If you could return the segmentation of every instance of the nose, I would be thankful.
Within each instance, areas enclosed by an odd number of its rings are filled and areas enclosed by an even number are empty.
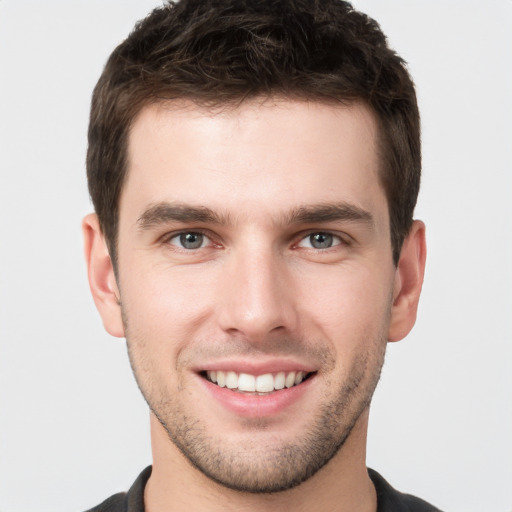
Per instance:
[[[283,334],[293,331],[297,325],[297,318],[294,293],[293,280],[282,255],[276,254],[271,250],[255,250],[240,251],[230,257],[226,265],[223,281],[220,287],[219,306],[219,319],[220,327],[229,334],[241,336],[253,342],[263,342],[271,335],[279,331]]]

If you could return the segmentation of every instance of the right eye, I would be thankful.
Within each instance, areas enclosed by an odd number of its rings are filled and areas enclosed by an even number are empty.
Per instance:
[[[198,249],[203,248],[211,244],[211,240],[207,236],[202,233],[198,232],[194,232],[185,232],[179,233],[169,238],[168,243],[176,246],[182,249],[189,250],[194,250]]]

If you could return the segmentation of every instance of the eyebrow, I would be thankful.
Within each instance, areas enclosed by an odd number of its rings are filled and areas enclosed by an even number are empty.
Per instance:
[[[174,222],[190,223],[196,222],[226,225],[230,223],[229,215],[222,215],[207,207],[201,206],[194,206],[186,204],[162,202],[151,206],[142,213],[136,222],[140,230],[146,230],[165,223]],[[296,224],[309,224],[340,221],[360,222],[374,227],[374,219],[371,213],[357,206],[347,203],[320,203],[322,204],[302,206],[291,210],[285,217],[285,224],[291,225]]]
[[[289,215],[287,220],[289,224],[306,223],[304,224],[325,222],[344,221],[359,222],[370,225],[372,228],[375,224],[374,219],[371,213],[355,205],[343,202],[344,203],[323,203],[317,205],[305,206],[294,209]]]
[[[142,213],[137,222],[139,229],[144,230],[163,224],[170,222],[181,222],[185,223],[196,222],[200,222],[218,224],[226,224],[228,220],[227,218],[218,214],[209,208],[200,206],[193,206],[179,203],[175,204],[163,202],[150,207]]]

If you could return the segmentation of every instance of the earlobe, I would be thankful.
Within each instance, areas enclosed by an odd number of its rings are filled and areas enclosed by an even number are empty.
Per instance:
[[[120,296],[110,255],[96,214],[89,214],[84,219],[82,223],[84,242],[84,249],[90,288],[95,304],[102,318],[105,329],[112,335],[118,337],[124,337],[124,331],[120,304],[119,300]]]
[[[425,267],[426,255],[425,225],[420,221],[414,221],[410,231],[403,244],[399,261],[396,270],[390,324],[388,335],[388,341],[399,341],[408,334],[414,325],[423,281]]]

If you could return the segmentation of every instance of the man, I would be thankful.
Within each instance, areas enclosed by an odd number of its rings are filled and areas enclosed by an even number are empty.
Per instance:
[[[128,492],[111,497],[93,511],[251,510],[428,511],[438,510],[420,499],[394,491],[380,475],[366,468],[365,453],[369,406],[382,367],[386,344],[405,337],[414,324],[423,277],[426,253],[424,224],[412,218],[420,181],[419,117],[413,85],[401,59],[390,49],[376,23],[341,0],[185,0],[154,10],[113,53],[96,87],[92,103],[87,164],[90,193],[96,210],[83,221],[90,287],[108,333],[126,339],[135,378],[151,410],[152,467],[143,472]]]

